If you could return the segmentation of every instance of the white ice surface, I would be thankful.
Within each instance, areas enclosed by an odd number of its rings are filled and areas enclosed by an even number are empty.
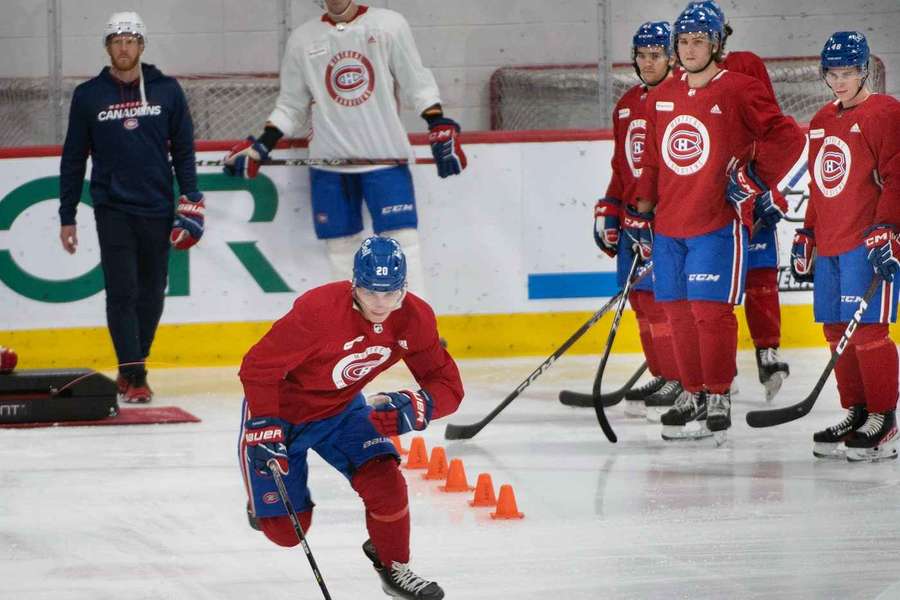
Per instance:
[[[445,587],[448,599],[560,600],[697,598],[900,599],[900,524],[900,471],[896,460],[873,465],[824,462],[811,456],[812,432],[841,419],[832,379],[809,416],[779,427],[752,431],[742,419],[745,411],[765,406],[751,353],[741,353],[740,383],[728,445],[716,450],[708,444],[662,442],[659,425],[622,416],[622,405],[608,410],[620,442],[613,446],[603,437],[591,409],[566,408],[556,401],[559,389],[589,390],[597,357],[564,357],[471,441],[444,442],[444,422],[435,422],[425,434],[428,445],[444,444],[450,457],[463,458],[471,485],[479,472],[490,472],[496,485],[512,483],[524,521],[493,522],[485,509],[469,508],[470,495],[441,493],[417,471],[406,471],[411,496],[413,569]],[[322,597],[300,548],[279,548],[247,526],[235,449],[241,392],[233,369],[183,369],[152,372],[157,405],[179,405],[202,419],[200,424],[0,430],[0,598],[13,600],[228,599],[264,598],[313,600]],[[312,454],[310,483],[317,507],[309,541],[334,600],[385,598],[360,546],[366,537],[361,503],[344,479]],[[467,396],[451,423],[479,421],[541,363],[541,357],[499,361],[461,361]],[[786,351],[793,372],[774,404],[796,402],[810,391],[827,359],[825,350]],[[608,390],[616,387],[638,366],[638,355],[614,356],[607,370]],[[396,370],[383,376],[371,392],[409,384],[407,372]]]

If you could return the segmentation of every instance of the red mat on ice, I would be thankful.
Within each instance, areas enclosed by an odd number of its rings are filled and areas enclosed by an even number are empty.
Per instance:
[[[199,418],[178,407],[148,407],[120,408],[118,415],[101,420],[83,421],[72,421],[37,423],[0,424],[0,428],[29,428],[52,427],[88,426],[127,425],[200,422]]]

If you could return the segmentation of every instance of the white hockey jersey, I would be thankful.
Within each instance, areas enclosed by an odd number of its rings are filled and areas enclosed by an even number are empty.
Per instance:
[[[293,32],[287,43],[280,76],[280,92],[269,121],[288,136],[311,126],[309,152],[310,158],[412,158],[412,150],[400,119],[395,88],[403,104],[419,113],[440,101],[439,92],[433,75],[423,65],[407,21],[398,13],[385,9],[360,6],[358,15],[351,22],[335,24],[325,15],[302,25]],[[342,167],[329,170],[348,171],[369,170],[373,167]]]

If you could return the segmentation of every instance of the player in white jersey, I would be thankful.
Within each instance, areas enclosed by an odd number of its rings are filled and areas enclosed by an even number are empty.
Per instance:
[[[309,152],[312,159],[413,159],[412,150],[398,112],[398,97],[427,121],[432,152],[441,178],[460,173],[467,163],[459,141],[460,125],[443,115],[439,91],[432,73],[423,65],[407,21],[394,11],[357,4],[351,0],[324,0],[325,14],[300,26],[290,35],[283,58],[280,95],[259,139],[252,136],[234,146],[226,157],[226,174],[253,178],[280,138],[311,130]],[[310,168],[314,227],[318,238],[326,241],[334,278],[348,280],[352,277],[347,267],[361,242],[363,199],[369,208],[375,233],[396,238],[407,256],[410,289],[423,296],[424,278],[420,254],[416,206],[410,169],[405,164],[394,166],[351,165]]]

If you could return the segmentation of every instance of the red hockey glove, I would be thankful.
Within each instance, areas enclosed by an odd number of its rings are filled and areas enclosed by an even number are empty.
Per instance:
[[[248,420],[245,424],[244,431],[244,440],[246,447],[246,459],[250,466],[261,476],[266,477],[271,476],[267,461],[274,458],[277,462],[279,472],[283,475],[287,475],[289,471],[289,466],[284,428],[288,424],[281,419],[269,417],[261,417]]]
[[[17,355],[14,350],[0,346],[0,374],[7,374],[12,372],[15,368],[17,364]]]
[[[230,149],[224,160],[224,164],[223,170],[226,175],[250,178],[256,178],[260,167],[260,161],[266,160],[269,155],[269,151],[264,144],[256,140],[253,136],[249,136],[247,139],[236,144]]]
[[[900,269],[900,262],[897,257],[900,256],[900,243],[894,227],[888,224],[877,224],[869,228],[865,234],[865,245],[868,250],[867,258],[876,273],[882,277],[886,282],[892,282]]]
[[[398,392],[380,393],[369,399],[374,405],[370,418],[378,431],[384,436],[399,435],[413,430],[418,431],[424,430],[432,419],[433,405],[433,400],[425,390],[421,389],[417,391],[403,390]]]
[[[178,201],[174,223],[170,235],[170,242],[176,249],[183,250],[190,248],[198,242],[204,233],[204,223],[205,201],[201,192],[192,192],[181,196]]]
[[[726,198],[734,207],[742,223],[751,228],[756,220],[760,218],[767,227],[773,225],[783,218],[783,211],[772,197],[769,187],[756,176],[751,163],[745,163],[731,170],[726,191]]]
[[[792,245],[790,262],[792,274],[795,280],[799,282],[813,282],[814,267],[816,252],[814,235],[812,229],[801,228],[796,230]]]
[[[616,257],[619,238],[619,215],[621,203],[618,199],[612,198],[600,198],[595,205],[594,218],[594,239],[597,246],[606,254],[611,258]]]
[[[458,175],[467,165],[467,158],[461,147],[459,139],[460,127],[454,120],[442,116],[427,118],[429,129],[428,139],[437,168],[439,177],[445,178],[451,175]]]

